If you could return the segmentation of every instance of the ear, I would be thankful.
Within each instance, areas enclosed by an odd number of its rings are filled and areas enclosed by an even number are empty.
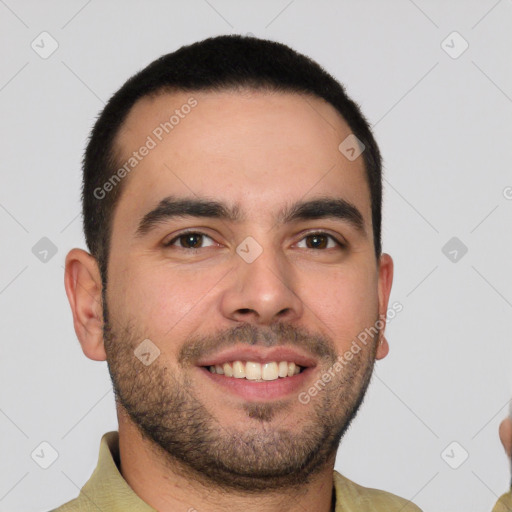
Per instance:
[[[393,279],[393,261],[390,255],[383,253],[379,259],[378,295],[379,297],[379,318],[385,323],[381,330],[379,342],[376,354],[376,359],[379,360],[385,357],[389,351],[389,345],[384,335],[387,313],[388,305]]]
[[[96,259],[86,251],[74,248],[67,254],[65,264],[65,277],[64,281],[66,293],[71,307],[75,331],[84,353],[88,358],[98,361],[107,360],[103,342],[103,322],[102,299],[101,293],[102,289],[101,277]]]

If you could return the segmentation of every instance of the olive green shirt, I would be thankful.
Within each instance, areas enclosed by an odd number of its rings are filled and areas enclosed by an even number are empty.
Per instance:
[[[130,487],[119,472],[119,439],[117,430],[103,434],[100,444],[98,463],[91,477],[82,488],[78,497],[57,508],[53,512],[156,512],[153,508],[143,501]],[[358,485],[334,470],[333,476],[334,488],[336,500],[334,512],[422,512],[419,508],[411,502],[388,492]],[[508,492],[500,500],[492,512],[508,512],[512,510],[512,495]]]

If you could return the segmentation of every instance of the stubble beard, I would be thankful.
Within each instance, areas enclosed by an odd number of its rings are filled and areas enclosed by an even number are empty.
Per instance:
[[[191,371],[172,371],[188,367],[168,364],[160,357],[146,367],[135,355],[134,350],[145,337],[129,321],[119,329],[113,329],[108,318],[108,310],[104,307],[104,340],[109,370],[118,406],[122,409],[165,466],[172,471],[227,492],[257,493],[295,488],[301,489],[328,464],[334,465],[335,456],[340,442],[362,403],[372,375],[375,360],[376,344],[366,346],[350,362],[346,361],[342,370],[305,406],[296,398],[266,402],[245,402],[240,406],[251,421],[245,421],[240,429],[222,424],[222,419],[215,416],[195,394]],[[333,366],[337,357],[330,340],[281,324],[263,330],[250,324],[244,325],[210,337],[191,337],[185,340],[181,352],[183,362],[206,346],[212,347],[216,340],[234,339],[252,344],[264,340],[266,347],[282,344],[283,334],[288,339],[301,340],[303,346],[309,342],[323,358],[316,369],[319,378]],[[292,429],[281,425],[286,418],[286,409],[301,411],[303,422]]]

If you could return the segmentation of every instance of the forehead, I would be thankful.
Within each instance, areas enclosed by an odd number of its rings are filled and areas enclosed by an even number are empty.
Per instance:
[[[309,196],[331,195],[350,199],[362,211],[364,218],[371,222],[369,194],[362,156],[351,162],[339,152],[338,145],[352,132],[346,122],[332,106],[320,98],[292,93],[274,93],[247,90],[215,92],[173,92],[140,99],[130,111],[119,132],[116,142],[118,165],[128,169],[115,216],[135,215],[152,207],[164,196],[196,196],[212,198],[262,213],[262,205],[279,209],[284,203]]]

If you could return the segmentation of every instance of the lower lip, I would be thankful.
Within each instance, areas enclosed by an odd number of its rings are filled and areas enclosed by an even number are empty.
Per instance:
[[[302,372],[291,377],[280,378],[270,381],[257,382],[249,380],[245,378],[225,377],[224,375],[211,373],[207,368],[200,367],[199,369],[210,379],[234,394],[248,400],[268,401],[283,398],[293,393],[298,394],[309,378],[312,372],[314,367],[305,368]]]

